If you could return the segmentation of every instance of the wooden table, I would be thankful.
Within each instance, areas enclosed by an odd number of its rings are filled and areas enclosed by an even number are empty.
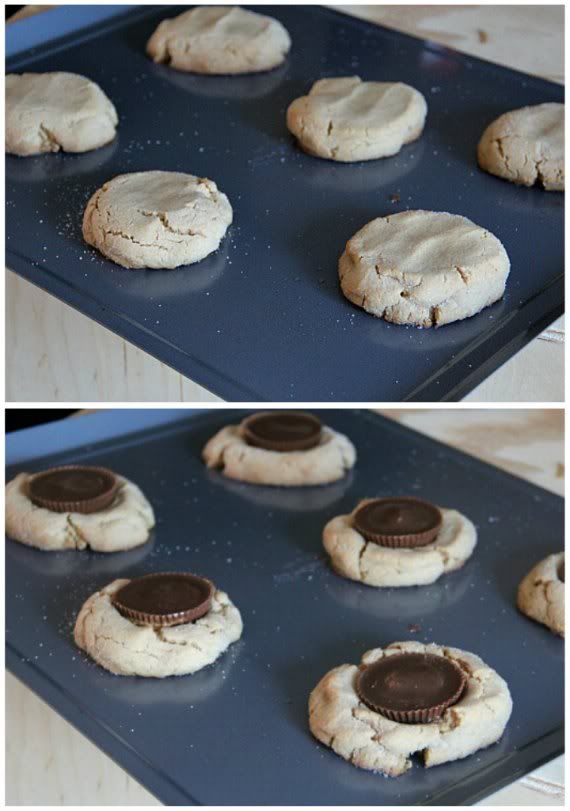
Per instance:
[[[159,805],[152,796],[105,755],[11,675],[6,676],[6,801],[8,805],[59,804],[118,805]],[[457,447],[560,495],[564,492],[563,410],[551,410],[421,410],[383,410],[386,415],[435,438]],[[481,805],[564,805],[564,759],[560,757],[487,798]]]
[[[213,402],[219,399],[200,386],[9,271],[6,283],[6,396],[9,401],[116,401]],[[339,6],[346,12],[422,37],[428,38],[468,53],[561,83],[564,76],[564,6]],[[481,402],[564,401],[564,321],[560,318],[544,333],[533,341],[468,395],[466,400]],[[47,7],[28,7],[27,15]]]

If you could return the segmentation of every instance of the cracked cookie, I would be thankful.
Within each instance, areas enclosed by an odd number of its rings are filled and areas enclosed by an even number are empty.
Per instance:
[[[347,437],[324,425],[313,414],[292,411],[276,412],[258,412],[237,425],[230,425],[223,428],[208,441],[202,452],[203,460],[209,468],[219,469],[225,477],[255,484],[283,486],[296,486],[326,484],[343,478],[356,462],[356,449]]]
[[[285,27],[276,19],[238,7],[198,7],[167,20],[161,22],[147,43],[147,53],[156,62],[164,63],[178,70],[206,74],[244,74],[264,71],[274,68],[283,62],[291,46],[291,40]]]
[[[208,580],[184,573],[160,573],[129,580],[120,578],[89,597],[80,610],[75,626],[74,637],[77,646],[90,655],[99,665],[115,674],[159,678],[170,676],[191,674],[214,662],[230,645],[241,637],[243,625],[240,613],[226,593],[217,589]]]
[[[169,269],[198,262],[216,250],[232,221],[233,211],[228,199],[211,180],[177,172],[149,171],[120,175],[105,183],[89,200],[83,216],[83,236],[86,242],[96,248],[105,256],[123,267]]]
[[[463,758],[498,741],[502,735],[512,711],[512,700],[506,682],[477,656],[459,649],[415,642],[398,642],[366,652],[359,666],[344,664],[328,672],[311,693],[309,701],[309,723],[312,734],[320,741],[353,765],[394,777],[401,775],[412,767],[412,756],[419,753],[426,768]],[[367,671],[374,671],[373,687],[366,685]],[[369,706],[376,698],[382,706],[380,711]],[[401,720],[387,717],[385,707],[397,708],[388,712]],[[437,667],[436,657],[447,661]],[[389,657],[395,657],[391,665],[384,664]],[[410,666],[408,657],[414,657],[415,663]]]
[[[472,554],[477,542],[476,529],[471,521],[456,510],[435,507],[417,499],[368,499],[361,501],[350,514],[333,517],[323,529],[323,544],[337,573],[344,577],[376,587],[398,587],[433,584],[442,574],[461,568]],[[373,525],[369,515],[365,521],[361,517],[365,510],[389,504],[387,514],[377,514]],[[427,505],[418,513],[417,504]]]
[[[66,466],[52,469],[36,474],[20,473],[7,484],[5,497],[6,519],[6,532],[9,538],[24,544],[48,551],[89,548],[99,552],[116,552],[130,549],[145,543],[155,522],[152,508],[139,488],[128,480],[106,469],[86,466]]]
[[[462,216],[447,213],[417,210],[376,218],[360,229],[348,242],[339,262],[340,288],[347,299],[371,314],[393,323],[415,325],[419,327],[441,326],[474,315],[503,296],[511,262],[502,244],[493,234]]]
[[[564,105],[559,103],[545,103],[504,113],[487,127],[478,143],[477,156],[479,165],[483,170],[517,184],[528,186],[541,185],[545,190],[564,191]]]
[[[364,82],[357,76],[338,78],[327,78],[315,82],[308,95],[295,99],[287,109],[287,127],[297,139],[303,150],[314,156],[342,162],[348,162],[377,159],[397,154],[403,145],[418,139],[423,129],[427,110],[427,106],[424,96],[414,88],[402,83]]]
[[[564,594],[565,572],[564,552],[550,555],[535,566],[520,583],[517,595],[517,605],[520,611],[532,619],[545,625],[552,631],[560,636],[565,637],[565,601]]]
[[[79,153],[99,148],[115,138],[118,117],[115,107],[98,85],[81,75],[63,72],[11,74],[6,76],[5,118],[6,140],[6,152],[21,156],[62,151]]]

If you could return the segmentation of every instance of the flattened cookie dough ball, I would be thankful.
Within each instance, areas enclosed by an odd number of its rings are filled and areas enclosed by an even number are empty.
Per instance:
[[[117,474],[102,468],[86,466],[67,466],[50,469],[38,474],[20,473],[7,484],[5,497],[6,515],[6,535],[13,540],[47,551],[91,549],[98,552],[118,552],[134,548],[146,542],[155,523],[153,509],[138,486]]]
[[[489,125],[484,132],[478,145],[477,154],[479,166],[486,171],[517,184],[528,186],[541,185],[545,190],[564,191],[564,105],[559,103],[545,103],[539,105],[527,107],[505,113]]]
[[[6,108],[5,112],[6,142],[6,153],[23,156],[62,151],[78,153],[96,149],[112,141],[115,137],[118,118],[115,107],[98,85],[81,75],[63,72],[11,74],[6,76]]]
[[[197,7],[174,18],[162,21],[147,43],[147,53],[156,62],[165,63],[179,70],[207,74],[244,74],[264,71],[274,68],[283,62],[291,46],[290,36],[284,26],[276,19],[237,7],[218,6],[214,7]]]
[[[83,236],[86,242],[99,250],[103,255],[126,268],[170,269],[200,261],[217,249],[233,218],[233,211],[228,199],[211,180],[183,173],[162,171],[149,171],[120,175],[109,181],[93,194],[86,207],[83,219]]]
[[[394,155],[399,152],[403,145],[417,139],[422,132],[427,112],[427,104],[422,94],[414,88],[402,83],[363,82],[358,76],[318,80],[308,94],[293,101],[287,111],[287,127],[307,153],[320,157],[343,162],[370,160]]]
[[[520,611],[530,618],[545,625],[554,633],[565,637],[565,599],[564,595],[565,573],[565,564],[564,553],[550,555],[535,566],[520,583],[517,595],[517,605]]]
[[[245,419],[238,425],[227,425],[211,438],[203,449],[202,458],[209,468],[219,469],[225,477],[255,484],[283,486],[297,486],[326,484],[343,478],[356,462],[356,451],[351,441],[344,435],[320,423],[317,417],[306,412],[260,412]]]
[[[413,498],[391,498],[387,499],[364,499],[350,514],[336,516],[327,523],[323,531],[323,544],[337,573],[344,577],[376,587],[398,587],[426,585],[435,582],[444,574],[462,567],[472,554],[477,542],[476,528],[469,519],[456,510],[443,508]],[[426,505],[439,514],[440,522],[436,521],[425,508],[418,514],[417,504]]]
[[[326,674],[311,693],[309,701],[309,723],[312,734],[321,742],[353,765],[392,777],[400,776],[411,768],[413,753],[421,753],[425,767],[429,767],[463,758],[498,741],[502,735],[512,712],[512,699],[506,682],[477,656],[463,650],[416,642],[399,642],[364,653],[360,665],[343,664]],[[373,684],[366,684],[369,675],[374,675]],[[377,701],[382,705],[376,709],[371,708]],[[394,720],[390,714],[407,720]]]
[[[217,589],[209,580],[185,573],[161,573],[148,575],[131,580],[123,579],[116,580],[89,598],[80,610],[75,626],[74,635],[76,644],[100,665],[114,674],[159,678],[170,676],[191,674],[214,662],[230,645],[241,637],[243,625],[240,613],[226,593]]]
[[[339,262],[340,288],[347,299],[371,314],[393,323],[415,325],[419,327],[441,326],[476,314],[502,297],[510,269],[510,261],[503,245],[493,234],[462,216],[441,212],[417,210],[376,218],[360,229],[348,242]]]

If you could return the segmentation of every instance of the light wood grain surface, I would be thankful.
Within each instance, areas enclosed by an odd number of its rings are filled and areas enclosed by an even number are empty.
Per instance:
[[[87,805],[157,805],[157,801],[113,762],[12,676],[6,675],[6,796],[8,805]],[[381,412],[428,435],[454,446],[558,494],[564,492],[563,410],[491,410],[473,409],[451,410],[396,410]],[[559,757],[534,772],[487,798],[482,805],[564,805],[564,758]]]
[[[193,401],[213,402],[219,399],[206,390],[12,273],[8,273],[6,284],[6,377],[6,394],[9,401],[162,401],[166,402]],[[558,82],[563,82],[564,6],[346,6],[338,7],[349,13],[448,45],[462,51]],[[562,401],[564,373],[564,321],[559,319],[548,334],[536,339],[492,375],[467,397],[467,401],[498,402]],[[43,8],[34,5],[32,12]]]

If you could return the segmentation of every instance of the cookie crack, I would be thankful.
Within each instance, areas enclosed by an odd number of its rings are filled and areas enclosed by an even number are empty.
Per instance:
[[[505,152],[503,145],[503,138],[495,138],[495,144],[499,153],[500,157],[504,164],[507,172],[511,174],[510,166],[509,165],[508,158]]]
[[[160,656],[152,653],[147,649],[135,649],[131,648],[123,641],[114,637],[105,635],[105,634],[94,632],[95,647],[100,639],[101,640],[115,644],[126,650],[128,650],[131,654],[147,656],[157,660],[161,660]]]
[[[66,519],[69,533],[74,544],[76,550],[80,550],[91,547],[91,545],[83,533],[72,520],[69,514]]]
[[[442,559],[442,562],[445,568],[448,565],[450,558],[449,552],[442,546],[438,547],[436,547],[435,551],[439,554]]]
[[[451,707],[446,711],[445,716],[447,723],[445,724],[440,723],[440,732],[442,735],[453,731],[461,725],[463,718],[462,716],[455,708]]]
[[[165,628],[155,627],[153,631],[156,637],[162,642],[166,644],[184,647],[191,647],[197,650],[201,653],[203,652],[203,648],[196,643],[195,641],[191,640],[182,640],[180,641],[167,639],[164,635]]]
[[[465,270],[461,267],[459,266],[455,266],[454,269],[457,272],[461,279],[463,283],[467,285],[469,281],[469,277]]]
[[[536,182],[546,188],[546,179],[544,174],[542,170],[542,163],[544,162],[544,158],[543,160],[539,160],[535,162]]]
[[[541,165],[545,162],[545,158],[534,160],[526,155],[524,159],[523,171],[529,163],[534,164],[534,175],[529,183],[520,179],[520,173],[512,168],[509,162],[508,155],[504,148],[503,141],[505,139],[499,137],[494,140],[497,150],[506,170],[507,174],[513,178],[516,183],[520,182],[527,186],[540,185],[546,189],[547,182]]]
[[[156,211],[148,211],[141,209],[137,210],[142,216],[156,218],[160,221],[165,230],[169,233],[180,236],[198,236],[205,238],[206,235],[202,232],[198,230],[194,230],[190,228],[186,230],[180,230],[172,227],[168,219],[166,212]]]
[[[48,146],[50,151],[55,152],[60,151],[61,145],[54,134],[42,123],[40,123],[39,128],[39,134],[43,144]]]
[[[133,508],[134,512],[138,517],[142,523],[146,528],[150,528],[153,526],[153,522],[149,518],[146,512],[138,505],[134,505]]]
[[[358,566],[360,578],[364,580],[368,573],[363,569],[363,565],[362,565],[364,553],[365,553],[369,544],[365,541],[359,553],[358,560]]]
[[[103,228],[102,230],[104,237],[109,236],[115,236],[129,241],[141,247],[155,248],[164,251],[168,251],[169,247],[161,246],[158,242],[148,243],[144,243],[137,240],[132,236],[121,231],[108,228]]]
[[[534,584],[536,585],[540,585],[543,591],[543,595],[545,603],[546,617],[551,626],[556,624],[555,619],[552,614],[552,612],[555,607],[555,601],[551,597],[549,591],[549,587],[553,581],[549,580],[541,580]]]
[[[442,648],[442,655],[447,659],[458,666],[465,671],[467,675],[474,678],[481,683],[481,679],[477,677],[476,673],[472,669],[467,662],[454,656],[451,652],[449,648]]]
[[[412,765],[411,756],[416,752],[413,748],[406,753],[398,750],[396,751],[387,746],[383,739],[383,735],[381,731],[377,730],[373,723],[365,718],[356,716],[357,711],[367,709],[360,701],[357,706],[351,709],[351,714],[354,721],[366,727],[370,733],[369,739],[370,743],[376,744],[382,751],[394,756],[402,758],[404,762],[404,770],[408,770]],[[356,752],[363,748],[361,745],[352,750],[348,759],[353,762],[354,756]]]
[[[366,709],[364,705],[360,701],[357,706],[352,708],[351,712],[353,720],[367,727],[372,734],[370,737],[371,740],[383,746],[381,739],[382,739],[381,732],[380,734],[373,724],[364,718],[359,717],[356,715],[357,711]]]
[[[81,648],[85,650],[86,641],[85,639],[86,635],[85,630],[86,624],[89,618],[93,615],[94,611],[94,604],[92,601],[81,615],[81,624],[80,629],[77,633],[77,637]]]
[[[153,56],[153,60],[158,63],[167,65],[171,65],[174,57],[171,47],[171,41],[175,37],[167,37],[162,44],[161,42],[162,47],[161,50],[156,52]],[[186,50],[183,52],[186,53]]]

